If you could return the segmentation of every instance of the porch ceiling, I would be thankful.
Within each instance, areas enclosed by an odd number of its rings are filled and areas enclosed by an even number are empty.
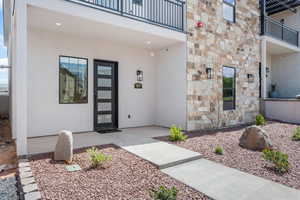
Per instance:
[[[292,12],[296,12],[295,8],[299,6],[300,6],[300,0],[266,0],[266,10],[269,15],[275,14],[286,10],[290,10]]]
[[[141,32],[127,29],[122,27],[115,26],[114,24],[107,24],[101,23],[83,18],[52,11],[45,9],[32,6],[28,6],[28,26],[31,28],[35,28],[49,31],[56,32],[78,36],[82,38],[92,38],[96,40],[107,41],[111,42],[115,44],[119,44],[152,50],[158,50],[180,42],[169,38],[162,37],[145,32]]]

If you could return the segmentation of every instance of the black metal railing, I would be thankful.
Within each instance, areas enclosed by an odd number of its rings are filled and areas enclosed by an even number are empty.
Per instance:
[[[127,17],[135,19],[141,21],[161,26],[183,32],[185,24],[184,22],[185,16],[185,2],[178,0],[66,0],[73,2],[111,12]]]
[[[268,35],[286,42],[293,45],[298,46],[299,46],[299,31],[293,29],[284,24],[273,19],[271,17],[265,16],[263,22],[262,21],[263,27],[262,34],[264,35]]]

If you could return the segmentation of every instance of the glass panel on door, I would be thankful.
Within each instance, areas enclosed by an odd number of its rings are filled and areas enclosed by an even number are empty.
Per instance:
[[[98,87],[111,87],[112,85],[111,79],[103,78],[98,78]]]

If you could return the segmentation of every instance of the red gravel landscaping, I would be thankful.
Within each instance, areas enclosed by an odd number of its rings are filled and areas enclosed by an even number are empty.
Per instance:
[[[67,165],[61,162],[60,163],[52,161],[50,153],[34,157],[30,162],[32,170],[42,195],[42,199],[55,200],[71,199],[86,200],[90,199],[109,200],[121,200],[130,199],[139,200],[150,199],[149,190],[163,185],[169,187],[175,186],[179,190],[178,199],[187,200],[185,199],[194,200],[192,199],[208,200],[209,198],[168,176],[164,174],[148,162],[133,155],[122,149],[112,145],[108,145],[99,147],[104,154],[112,156],[112,160],[103,167],[105,168],[90,169],[90,163],[88,155],[84,150],[80,150],[75,153],[73,164],[79,164],[83,170],[75,172],[68,172],[65,168]]]
[[[221,163],[229,167],[235,168],[245,172],[271,180],[300,190],[300,142],[292,141],[291,138],[296,127],[295,125],[276,122],[269,122],[266,126],[262,127],[267,131],[271,139],[275,149],[277,149],[284,153],[288,154],[291,167],[290,171],[288,173],[281,175],[272,170],[262,157],[262,153],[241,148],[239,145],[239,139],[243,132],[244,128],[228,129],[220,131],[209,131],[189,134],[189,138],[184,142],[175,143],[179,146],[201,153],[207,159]],[[217,155],[213,152],[217,146],[221,146],[224,151],[224,155]],[[160,139],[166,141],[168,138],[162,138]]]

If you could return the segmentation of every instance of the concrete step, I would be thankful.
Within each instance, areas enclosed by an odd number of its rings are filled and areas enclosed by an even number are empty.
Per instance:
[[[170,144],[163,142],[150,138],[137,138],[139,137],[131,138],[130,136],[126,136],[122,141],[117,142],[117,145],[137,156],[148,161],[159,168],[159,169],[163,169],[199,159],[202,157],[201,154]]]

